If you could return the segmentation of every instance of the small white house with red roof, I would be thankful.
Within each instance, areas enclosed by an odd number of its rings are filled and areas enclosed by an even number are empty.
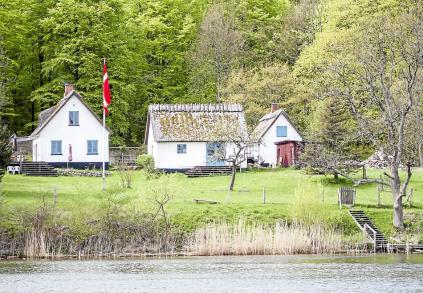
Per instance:
[[[57,167],[67,167],[82,168],[93,167],[100,168],[104,158],[107,166],[109,161],[109,136],[111,132],[109,128],[103,130],[102,121],[87,104],[78,92],[76,92],[71,84],[66,84],[65,89],[64,96],[56,105],[41,112],[38,117],[38,126],[31,135],[33,152],[33,162],[47,162],[51,165]]]

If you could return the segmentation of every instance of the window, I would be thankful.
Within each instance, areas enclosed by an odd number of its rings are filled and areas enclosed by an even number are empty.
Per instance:
[[[97,155],[98,153],[98,140],[87,140],[87,154],[90,155]]]
[[[177,153],[180,154],[186,154],[187,150],[186,144],[177,144]]]
[[[287,126],[277,126],[276,129],[277,133],[277,137],[287,137]]]
[[[79,126],[79,112],[77,111],[69,111],[69,126]]]
[[[60,140],[52,140],[51,143],[51,155],[62,155],[62,141]]]

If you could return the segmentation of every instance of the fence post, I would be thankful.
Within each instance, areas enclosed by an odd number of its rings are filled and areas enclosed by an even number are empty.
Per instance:
[[[381,186],[380,188],[381,184],[378,184],[377,186],[378,196],[377,207],[380,207],[381,205],[380,200]]]
[[[376,253],[376,233],[373,229],[373,241],[374,249],[374,253]]]
[[[413,193],[414,189],[412,188],[411,187],[409,195],[407,199],[409,206],[410,208],[412,205],[412,201]]]
[[[55,185],[53,192],[53,206],[56,207],[57,201],[57,194],[58,196],[57,192],[57,188]]]
[[[266,193],[265,186],[263,186],[262,195],[263,204],[267,203],[266,202]]]

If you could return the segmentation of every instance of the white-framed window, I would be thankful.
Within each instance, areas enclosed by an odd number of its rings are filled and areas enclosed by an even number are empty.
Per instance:
[[[98,140],[87,140],[87,154],[90,155],[97,155],[98,153]]]
[[[69,126],[79,126],[79,111],[69,111]]]
[[[62,141],[60,140],[52,140],[51,143],[51,155],[62,155]]]
[[[186,154],[187,152],[187,148],[186,144],[177,144],[177,154]]]
[[[287,126],[278,126],[276,127],[277,137],[287,137]]]

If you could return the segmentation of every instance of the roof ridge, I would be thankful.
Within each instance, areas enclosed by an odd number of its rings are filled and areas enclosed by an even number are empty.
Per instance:
[[[218,103],[214,104],[208,103],[209,104],[191,103],[185,104],[153,104],[149,105],[149,112],[163,111],[166,112],[242,112],[243,108],[241,104],[237,103]]]

